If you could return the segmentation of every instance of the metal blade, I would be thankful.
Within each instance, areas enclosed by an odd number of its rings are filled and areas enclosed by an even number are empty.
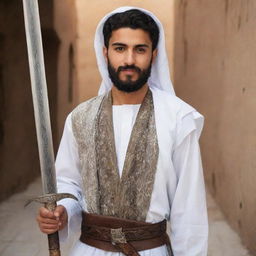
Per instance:
[[[25,21],[25,25],[29,62],[32,92],[33,97],[34,113],[36,126],[40,163],[42,180],[43,190],[44,194],[52,193],[56,193],[56,182],[53,147],[48,100],[47,93],[47,89],[45,73],[44,60],[42,42],[40,23],[38,4],[38,0],[23,0],[24,15]]]

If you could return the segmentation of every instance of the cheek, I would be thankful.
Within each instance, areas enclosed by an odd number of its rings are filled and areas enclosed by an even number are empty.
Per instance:
[[[149,56],[145,56],[141,57],[139,60],[138,58],[138,62],[137,62],[139,66],[141,66],[143,69],[148,67],[150,65],[151,59],[153,57]]]
[[[108,55],[108,59],[112,66],[116,68],[120,66],[121,64],[122,66],[122,60],[121,56],[117,54],[109,53]]]

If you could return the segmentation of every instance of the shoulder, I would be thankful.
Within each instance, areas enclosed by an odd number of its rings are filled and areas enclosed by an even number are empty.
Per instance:
[[[104,95],[100,95],[90,99],[80,104],[72,111],[70,115],[71,117],[71,124],[73,133],[76,139],[82,141],[85,135],[83,134],[85,133],[93,130],[94,122],[96,115],[97,117],[98,110],[104,97]]]
[[[95,118],[98,112],[98,110],[105,95],[101,95],[90,99],[78,105],[71,113],[71,119],[73,130],[74,131],[78,130],[82,127],[89,126],[93,124],[93,122],[92,122]]]
[[[79,104],[71,113],[72,117],[78,115],[79,115],[85,111],[87,112],[87,111],[96,107],[100,107],[98,106],[100,105],[102,100],[104,97],[104,95],[99,95]]]
[[[196,111],[196,109],[191,106],[181,99],[175,95],[174,95],[169,92],[163,91],[156,88],[152,88],[154,89],[151,89],[153,96],[153,98],[155,105],[160,105],[160,107],[165,108],[163,109],[169,113],[167,114],[172,114],[176,116],[182,116]]]
[[[178,97],[168,92],[164,91],[155,88],[151,89],[153,97],[154,105],[155,110],[156,108],[156,114],[161,115],[163,120],[164,118],[167,125],[169,119],[170,126],[175,126],[176,132],[184,131],[186,133],[193,130],[197,130],[198,137],[200,136],[203,126],[204,121],[204,117],[193,107]]]

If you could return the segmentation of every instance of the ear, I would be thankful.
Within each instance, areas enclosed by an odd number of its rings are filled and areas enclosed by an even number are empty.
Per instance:
[[[103,49],[103,53],[105,61],[107,62],[108,56],[108,50],[104,45]]]
[[[152,53],[152,62],[153,64],[157,56],[157,47]]]

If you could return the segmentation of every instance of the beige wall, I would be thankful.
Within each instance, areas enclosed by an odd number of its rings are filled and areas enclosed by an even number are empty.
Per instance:
[[[254,118],[256,111],[256,78],[255,74],[256,58],[256,15],[256,2],[252,0],[214,0],[195,1],[183,0],[177,0],[175,7],[175,34],[174,77],[177,94],[197,108],[205,115],[205,128],[201,139],[203,159],[206,179],[211,191],[216,198],[230,223],[240,234],[245,244],[256,254],[255,232],[256,228],[256,195],[255,191],[256,177],[255,173],[256,163],[255,151],[256,141],[256,122]]]
[[[0,100],[1,115],[0,120],[1,131],[0,138],[0,201],[4,199],[11,194],[25,188],[25,186],[40,174],[36,139],[31,90],[28,66],[27,48],[26,44],[24,24],[22,1],[0,1],[0,15],[1,19],[0,26],[1,41],[0,50],[1,54],[0,75],[0,91],[1,95]],[[43,5],[39,5],[42,9],[42,23],[43,35],[50,39],[52,38],[49,34],[52,10],[50,1],[45,1]],[[44,41],[46,47],[45,56],[46,63],[50,61],[51,56],[48,45],[50,45]],[[49,96],[52,100],[56,100],[53,86],[53,90],[49,89]],[[50,85],[55,85],[54,75],[51,74],[48,80]],[[55,105],[52,103],[52,111],[53,117],[55,117]],[[56,123],[54,118],[52,123],[54,128]]]
[[[36,177],[40,175],[33,109],[32,104],[32,99],[28,65],[27,47],[26,45],[23,12],[22,1],[7,1],[0,1],[0,201],[5,199],[10,195],[23,189]],[[76,37],[75,28],[76,17],[75,12],[74,0],[44,0],[39,2],[40,15],[41,19],[47,82],[53,134],[54,143],[56,150],[59,140],[59,136],[62,132],[63,127],[64,117],[71,109],[73,104],[75,105],[76,97],[70,103],[67,96],[69,75],[69,62],[68,53],[71,42],[75,42]],[[74,82],[74,86],[73,90],[75,91],[75,82],[76,73],[74,68],[73,76]],[[74,43],[74,57],[76,48]]]
[[[58,120],[57,119],[58,127],[58,140],[61,137],[64,123],[67,115],[77,104],[78,100],[77,89],[77,63],[76,65],[77,50],[76,42],[77,36],[77,23],[76,8],[75,4],[76,0],[54,0],[54,23],[53,25],[56,32],[61,43],[58,50],[57,64],[58,68],[57,72],[58,88],[57,96],[58,100],[57,106]],[[71,47],[73,50],[73,62],[70,58],[70,55]],[[73,88],[68,88],[71,86]]]
[[[22,1],[0,1],[0,33],[1,37],[0,52],[1,57],[0,72],[0,91],[1,95],[0,100],[0,126],[1,124],[0,139],[0,201],[4,199],[9,195],[21,189],[35,177],[39,171],[38,166],[36,141],[31,97],[30,80],[29,82],[27,56],[22,11]],[[20,26],[23,26],[21,30]]]
[[[166,0],[157,0],[159,1],[151,0],[145,1],[133,0],[127,1],[121,0],[117,1],[109,0],[93,0],[95,1],[76,0],[77,7],[78,25],[78,36],[77,45],[79,53],[77,57],[78,71],[78,84],[79,96],[78,101],[80,102],[93,96],[97,95],[98,88],[101,80],[99,75],[95,57],[93,44],[95,31],[98,23],[105,14],[121,6],[138,6],[149,10],[155,13],[162,22],[164,26],[167,40],[167,48],[170,61],[172,64],[172,50],[173,42],[172,44],[173,32],[173,5],[174,1]]]

